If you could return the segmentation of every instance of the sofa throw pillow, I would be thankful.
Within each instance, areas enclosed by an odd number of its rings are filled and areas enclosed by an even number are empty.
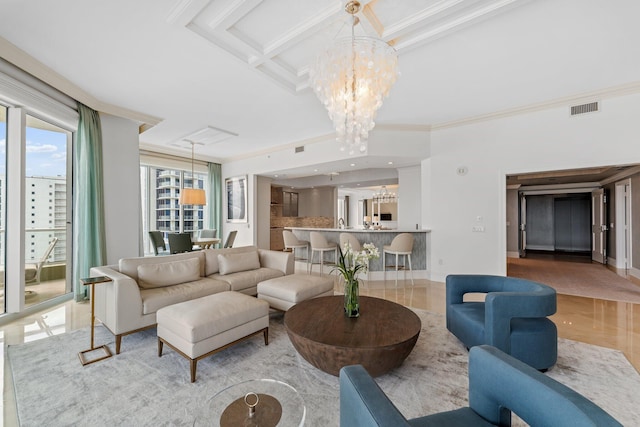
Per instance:
[[[242,271],[246,271],[261,268],[259,256],[257,251],[251,251],[251,252],[224,254],[218,254],[219,272],[220,275],[224,275]]]
[[[170,286],[197,280],[200,278],[200,261],[197,257],[184,260],[161,263],[144,264],[137,266],[138,280],[139,286],[146,289]]]

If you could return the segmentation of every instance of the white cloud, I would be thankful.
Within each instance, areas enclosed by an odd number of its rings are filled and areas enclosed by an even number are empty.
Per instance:
[[[29,153],[40,153],[53,152],[57,151],[57,147],[55,145],[49,144],[38,144],[27,141],[26,152]]]

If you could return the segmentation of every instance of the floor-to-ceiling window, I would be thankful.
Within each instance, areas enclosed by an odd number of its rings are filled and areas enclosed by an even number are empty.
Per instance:
[[[4,295],[5,277],[5,255],[6,251],[5,232],[5,224],[6,186],[6,150],[7,128],[6,124],[7,114],[7,110],[6,106],[0,105],[0,189],[0,266],[1,270],[0,275],[0,291],[2,295]],[[4,313],[5,307],[4,303],[0,305],[0,313]]]
[[[199,230],[203,229],[208,218],[208,212],[205,206],[187,205],[179,205],[179,198],[181,188],[198,188],[206,190],[205,185],[207,181],[207,173],[201,172],[194,172],[194,179],[190,171],[184,170],[191,165],[185,164],[185,169],[172,168],[147,165],[141,165],[141,183],[143,226],[143,232],[145,255],[152,255],[153,251],[148,235],[149,231],[162,231],[167,242],[167,234],[174,232],[190,232],[195,238]]]
[[[26,115],[25,191],[25,307],[70,292],[70,284],[66,279],[71,257],[67,250],[67,242],[71,237],[70,220],[70,201],[66,194],[72,194],[69,189],[70,152],[72,133],[64,129],[32,116]]]
[[[78,122],[77,104],[74,100],[0,59],[0,307],[3,313],[18,313],[32,306],[70,296],[72,289],[71,272],[72,248],[72,158],[73,138]]]

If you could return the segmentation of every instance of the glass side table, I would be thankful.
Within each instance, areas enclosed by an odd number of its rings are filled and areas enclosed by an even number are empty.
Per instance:
[[[270,427],[303,427],[306,416],[306,408],[302,398],[295,388],[283,382],[271,379],[256,379],[242,382],[232,385],[220,391],[209,400],[207,414],[201,414],[202,418],[194,425],[211,425],[223,427],[251,426]]]

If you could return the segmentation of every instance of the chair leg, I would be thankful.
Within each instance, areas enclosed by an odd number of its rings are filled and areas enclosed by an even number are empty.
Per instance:
[[[383,249],[383,279],[385,282],[385,286],[386,284],[386,269],[387,271],[386,264],[386,253]]]
[[[403,279],[405,282],[406,284],[406,268],[407,254],[403,255]]]
[[[396,277],[395,281],[395,285],[397,288],[398,282],[398,253],[396,253],[395,256],[395,269],[396,273],[395,277]]]
[[[410,254],[407,254],[409,263],[410,274],[412,286],[414,286],[414,282],[412,269],[411,256]]]

